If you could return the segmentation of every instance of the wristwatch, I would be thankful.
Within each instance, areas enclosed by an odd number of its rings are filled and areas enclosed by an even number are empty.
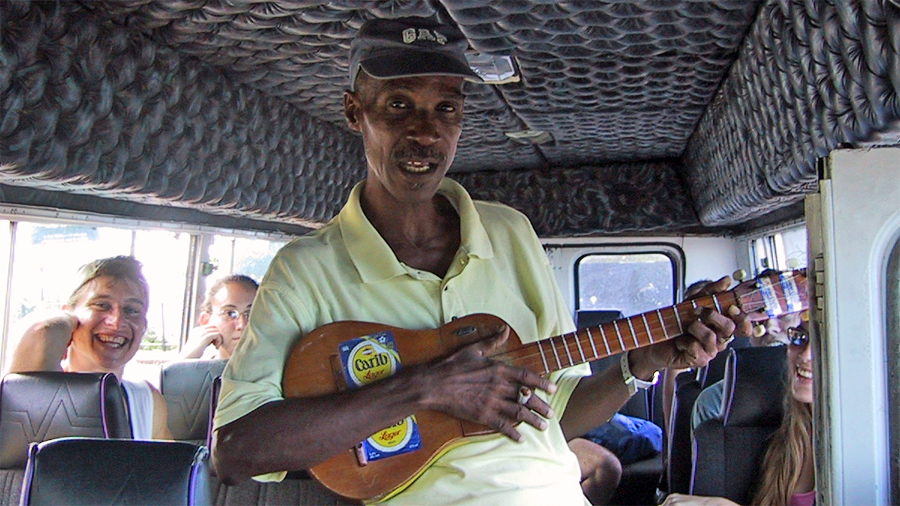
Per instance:
[[[629,394],[633,396],[637,391],[638,388],[642,389],[646,389],[656,384],[659,379],[659,371],[655,371],[651,379],[649,380],[642,380],[635,377],[631,372],[628,360],[629,352],[627,351],[621,355],[620,361],[620,365],[624,381],[628,388]]]

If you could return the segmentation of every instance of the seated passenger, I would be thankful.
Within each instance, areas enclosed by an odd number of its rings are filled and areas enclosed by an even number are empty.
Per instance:
[[[788,386],[785,390],[784,415],[781,425],[772,437],[762,464],[761,477],[752,504],[762,506],[813,506],[815,499],[815,482],[812,428],[812,409],[813,395],[812,356],[809,344],[808,313],[804,312],[798,327],[788,328],[789,341],[787,366]],[[666,499],[663,506],[687,505],[724,506],[735,505],[732,501],[719,497],[707,497],[673,494]]]
[[[201,307],[201,313],[199,318],[200,326],[192,329],[179,357],[183,359],[195,358],[212,359],[229,359],[243,334],[258,287],[258,283],[247,275],[234,274],[221,278],[212,284]]]
[[[798,326],[800,322],[800,313],[788,313],[774,318],[769,318],[754,328],[754,331],[749,340],[750,346],[780,346],[788,343],[787,330]],[[724,393],[724,380],[720,380],[701,391],[694,404],[692,412],[691,427],[695,428],[701,423],[706,420],[718,417],[721,411],[722,400]]]
[[[574,438],[567,443],[571,451],[576,455],[581,471],[581,485],[584,495],[590,502],[592,506],[598,506],[608,504],[609,500],[619,484],[622,473],[622,464],[613,452],[594,442],[584,438]]]
[[[126,364],[135,356],[147,327],[147,316],[149,287],[141,271],[141,263],[132,257],[120,256],[93,261],[79,269],[80,282],[61,310],[43,315],[28,327],[13,351],[9,372],[55,371],[76,372],[110,372],[115,374],[125,389],[129,402],[129,413],[134,439],[170,439],[171,435],[167,426],[167,410],[165,401],[159,391],[144,380],[134,381],[122,379]]]

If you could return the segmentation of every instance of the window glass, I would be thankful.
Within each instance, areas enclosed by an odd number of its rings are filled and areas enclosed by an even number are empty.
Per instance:
[[[143,264],[143,272],[150,288],[150,297],[148,311],[148,327],[141,345],[140,359],[148,359],[170,350],[177,350],[181,336],[182,317],[185,304],[187,275],[190,241],[190,234],[156,230],[140,230],[135,232],[135,257]]]
[[[756,238],[750,242],[751,258],[753,258],[756,270],[754,274],[758,274],[762,270],[769,268],[780,270],[802,269],[807,267],[807,236],[805,226],[795,227],[777,233]]]
[[[576,273],[578,288],[578,309],[619,310],[626,316],[637,314],[672,305],[675,297],[675,267],[671,258],[661,253],[638,253],[636,254],[592,254],[581,258],[576,265]]]
[[[264,239],[253,239],[215,235],[209,248],[209,259],[216,267],[215,277],[230,274],[242,274],[250,276],[259,282],[263,277],[272,259],[279,249],[286,244],[286,241],[276,241]]]

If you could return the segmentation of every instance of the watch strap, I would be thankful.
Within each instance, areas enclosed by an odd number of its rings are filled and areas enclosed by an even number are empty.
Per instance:
[[[637,389],[646,389],[656,384],[659,379],[659,371],[655,371],[651,379],[649,380],[642,380],[634,376],[630,369],[630,367],[628,359],[629,351],[627,351],[621,355],[620,362],[620,366],[622,373],[624,382],[628,388],[629,395],[634,395],[637,391]]]

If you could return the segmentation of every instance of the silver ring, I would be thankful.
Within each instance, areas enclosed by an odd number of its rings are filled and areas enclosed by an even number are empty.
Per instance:
[[[517,403],[521,405],[525,405],[530,399],[532,395],[532,390],[527,387],[523,386],[519,388],[519,390],[517,399]]]
[[[735,338],[736,337],[732,334],[731,336],[726,339],[722,341],[722,344],[727,345],[731,343]]]

